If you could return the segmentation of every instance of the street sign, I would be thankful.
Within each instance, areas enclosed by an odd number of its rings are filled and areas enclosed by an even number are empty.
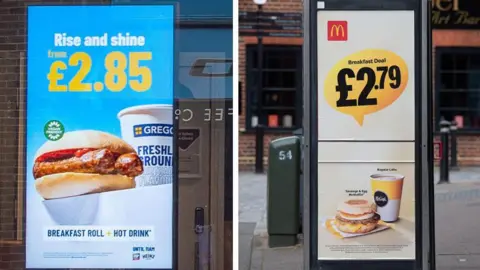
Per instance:
[[[281,31],[273,32],[262,32],[250,31],[246,31],[244,32],[240,32],[240,36],[254,36],[259,37],[257,36],[268,37],[301,37],[304,35],[300,32],[285,32]]]
[[[394,0],[364,1],[340,0],[324,2],[306,0],[306,13],[304,56],[305,111],[304,115],[306,148],[309,152],[305,157],[304,179],[309,179],[304,188],[304,230],[305,246],[304,269],[322,269],[337,270],[350,269],[354,265],[360,269],[379,270],[429,270],[434,269],[433,220],[433,161],[430,154],[433,149],[429,128],[431,121],[428,83],[430,63],[427,57],[431,49],[428,45],[428,6],[426,1]]]
[[[239,12],[239,28],[241,36],[265,36],[288,37],[302,37],[303,22],[301,13],[288,13],[266,12]]]
[[[435,141],[434,144],[434,160],[441,160],[442,158],[442,145],[441,141]]]
[[[239,21],[241,24],[250,22],[251,23],[259,23],[257,22],[266,23],[273,23],[283,25],[297,25],[302,26],[302,21],[303,23],[302,17],[303,17],[301,13],[287,13],[265,12],[239,12]]]
[[[279,24],[266,25],[250,23],[246,23],[239,26],[240,31],[241,30],[254,30],[258,29],[267,30],[296,30],[301,31],[302,29],[302,27],[301,26],[289,25],[277,25]]]
[[[272,17],[284,19],[284,20],[289,19],[297,19],[301,20],[303,16],[302,13],[282,12],[254,12],[249,12],[241,11],[243,12],[239,12],[239,17],[240,19],[245,18],[257,18],[257,14],[260,14],[261,19],[262,18],[270,18]]]

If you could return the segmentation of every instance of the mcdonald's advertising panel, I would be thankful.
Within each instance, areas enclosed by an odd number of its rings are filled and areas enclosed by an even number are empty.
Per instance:
[[[171,5],[151,5],[123,6],[29,6],[28,11],[27,91],[26,180],[27,217],[26,228],[26,268],[164,269],[172,270],[173,224],[173,116],[175,7]]]
[[[415,260],[415,112],[414,64],[415,60],[414,11],[347,11],[319,10],[318,15],[317,49],[318,55],[318,124],[318,260]]]

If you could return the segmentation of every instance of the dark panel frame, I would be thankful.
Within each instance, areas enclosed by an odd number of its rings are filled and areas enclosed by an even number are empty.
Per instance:
[[[309,220],[310,234],[307,239],[309,248],[308,254],[310,269],[337,270],[354,268],[361,270],[406,270],[410,269],[421,270],[423,261],[423,230],[422,226],[423,222],[422,210],[421,206],[423,186],[422,175],[422,113],[421,109],[422,103],[422,39],[422,8],[421,1],[403,0],[391,1],[385,0],[360,2],[353,0],[331,0],[325,2],[325,10],[356,10],[360,11],[410,10],[414,11],[415,23],[415,66],[414,71],[416,80],[414,84],[415,92],[415,194],[416,201],[415,210],[416,251],[415,260],[348,260],[322,261],[318,260],[318,207],[318,167],[316,166],[318,158],[318,126],[317,119],[318,115],[317,108],[318,97],[317,90],[318,86],[317,75],[317,25],[317,1],[309,1],[309,26],[308,33],[310,37],[309,50],[310,61],[309,66],[309,90],[310,100],[308,124],[310,131],[309,141],[310,151],[306,151],[309,155],[309,169],[309,202],[310,216]],[[430,267],[434,264],[435,254],[429,254]],[[429,203],[433,206],[433,197],[429,195]],[[434,229],[433,219],[430,223],[430,231]]]

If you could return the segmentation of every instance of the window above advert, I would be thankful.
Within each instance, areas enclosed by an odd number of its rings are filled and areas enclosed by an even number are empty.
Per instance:
[[[232,1],[218,0],[213,0],[201,2],[194,0],[181,0],[177,1],[178,5],[178,10],[180,14],[180,20],[206,20],[219,19],[232,18],[233,12],[233,6]],[[172,3],[172,1],[158,0],[112,0],[112,4],[159,4]]]

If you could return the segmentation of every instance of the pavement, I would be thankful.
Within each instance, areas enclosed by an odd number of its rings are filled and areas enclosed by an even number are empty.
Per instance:
[[[450,172],[450,184],[435,184],[435,220],[436,242],[436,255],[437,270],[480,270],[480,234],[478,230],[480,222],[480,168],[472,167],[466,167]],[[267,248],[268,236],[266,225],[266,202],[267,186],[266,175],[261,175],[250,173],[240,173],[239,186],[239,270],[301,270],[303,263],[303,248],[301,244],[293,247],[281,248]],[[437,169],[434,183],[438,183],[439,174]]]

